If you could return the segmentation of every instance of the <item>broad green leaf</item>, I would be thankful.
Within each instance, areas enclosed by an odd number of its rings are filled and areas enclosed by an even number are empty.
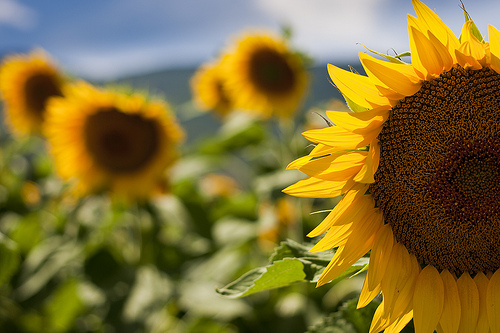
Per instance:
[[[276,248],[270,259],[272,261],[279,260],[285,258],[297,258],[304,264],[304,271],[306,274],[306,280],[313,283],[317,282],[323,271],[332,259],[334,252],[326,251],[318,253],[314,253],[308,252],[313,245],[311,244],[307,245],[303,245],[292,240],[289,239],[282,242],[279,247]],[[365,270],[368,266],[369,258],[362,257],[354,264],[331,282],[334,284],[344,279],[344,278],[353,276]]]
[[[217,134],[203,140],[198,149],[203,154],[213,154],[217,155],[221,154],[225,154],[229,151],[232,151],[261,143],[266,136],[265,129],[261,123],[248,118],[246,115],[235,115],[229,119],[219,131]]]
[[[193,324],[191,324],[187,330],[187,333],[196,333],[200,332],[209,333],[221,333],[232,332],[227,329],[226,325],[217,321],[213,318],[200,317],[196,319]]]
[[[20,274],[20,281],[21,285],[17,288],[16,292],[19,299],[23,300],[32,296],[42,289],[52,278],[60,272],[62,268],[68,268],[73,265],[79,265],[81,259],[82,249],[79,244],[71,240],[64,240],[59,237],[55,236],[46,239],[35,247],[28,256],[21,267]]]
[[[260,291],[287,286],[293,283],[304,281],[316,283],[333,256],[332,252],[313,253],[307,252],[312,246],[303,245],[291,240],[286,240],[280,244],[270,258],[271,264],[267,266],[254,269],[250,271],[221,289],[217,290],[219,294],[227,297],[234,298],[243,297],[254,293]],[[368,266],[369,258],[363,257],[332,281],[330,285],[334,284],[363,270]]]
[[[326,318],[320,323],[313,326],[308,329],[307,333],[364,333],[369,331],[371,321],[374,313],[379,303],[375,300],[365,307],[360,309],[356,309],[358,299],[354,299],[346,302],[334,313]]]
[[[11,277],[16,272],[19,265],[20,259],[16,243],[0,233],[0,286],[8,282]]]
[[[83,312],[85,308],[79,296],[78,289],[78,282],[72,279],[67,281],[59,287],[51,297],[45,308],[45,312],[47,315],[48,320],[50,324],[50,332],[66,332],[70,330],[78,316]]]
[[[149,317],[161,311],[164,306],[168,301],[173,291],[173,285],[167,275],[159,271],[153,266],[142,266],[136,272],[136,278],[134,286],[132,287],[127,300],[124,306],[123,315],[124,319],[128,322],[146,322]]]
[[[378,300],[373,301],[366,306],[360,309],[357,308],[358,299],[353,299],[344,303],[339,309],[338,314],[348,322],[352,324],[357,332],[369,332],[370,324],[376,309],[379,304]]]
[[[312,258],[321,259],[325,260],[330,261],[332,257],[332,254],[323,252],[317,253],[313,253],[309,252],[309,249],[312,248],[313,244],[309,244],[305,245],[289,239],[286,240],[281,242],[280,244],[274,251],[270,258],[271,262],[284,259],[285,258]]]
[[[42,231],[40,218],[41,219],[42,214],[39,211],[38,213],[34,213],[24,216],[20,219],[18,224],[14,230],[9,235],[18,245],[20,252],[24,254],[27,253],[37,245],[41,240],[43,236]]]
[[[286,286],[296,282],[304,281],[306,276],[303,263],[299,259],[285,258],[285,259],[273,262],[272,264],[265,267],[261,267],[250,271],[221,289],[217,289],[217,292],[222,295],[229,298],[237,298],[250,295],[257,292]]]

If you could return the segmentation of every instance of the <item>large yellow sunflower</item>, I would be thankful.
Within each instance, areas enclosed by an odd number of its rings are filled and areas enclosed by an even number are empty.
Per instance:
[[[301,56],[291,51],[286,40],[270,33],[250,32],[241,36],[226,50],[227,58],[225,62],[226,78],[226,87],[230,97],[234,102],[235,107],[249,112],[263,118],[267,118],[274,115],[286,118],[292,116],[305,96],[308,81],[308,77]]]
[[[200,109],[206,111],[211,110],[222,118],[226,117],[233,109],[233,104],[226,90],[224,70],[222,64],[224,57],[221,57],[221,59],[203,64],[195,73],[190,82],[194,100]]]
[[[164,102],[148,102],[143,95],[136,94],[130,95],[97,89],[86,83],[80,82],[68,87],[66,96],[49,100],[44,132],[51,146],[57,169],[62,178],[76,181],[75,187],[77,194],[83,195],[102,190],[110,190],[115,197],[130,199],[143,199],[150,196],[155,187],[161,184],[166,168],[174,162],[177,155],[177,144],[184,134]]]
[[[10,55],[5,58],[0,68],[0,90],[4,104],[5,115],[7,122],[15,132],[24,134],[39,133],[45,116],[46,108],[46,104],[49,98],[53,96],[62,96],[63,85],[64,81],[62,75],[44,51],[40,50],[36,50],[29,54],[25,55]]]
[[[333,197],[343,194],[341,201],[309,236],[325,235],[310,251],[320,251],[337,247],[335,255],[319,280],[318,285],[326,284],[370,250],[370,264],[357,306],[365,306],[381,291],[383,299],[374,316],[369,332],[399,332],[412,318],[417,332],[500,332],[500,31],[489,25],[489,42],[484,41],[473,21],[467,20],[458,39],[435,13],[418,0],[412,0],[418,18],[408,15],[411,64],[383,61],[362,53],[359,58],[368,76],[357,74],[329,65],[328,70],[333,82],[348,100],[356,103],[360,112],[326,112],[335,126],[307,131],[303,136],[317,144],[310,154],[291,163],[289,167],[302,171],[309,176],[284,190],[291,195],[306,197]]]

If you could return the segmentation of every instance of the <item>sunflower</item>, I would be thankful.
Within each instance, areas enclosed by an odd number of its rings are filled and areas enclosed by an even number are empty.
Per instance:
[[[274,115],[285,118],[290,117],[298,107],[305,95],[308,81],[308,77],[301,56],[291,51],[286,40],[269,33],[255,32],[257,33],[247,33],[241,36],[226,50],[227,58],[225,62],[226,88],[236,108],[245,110],[262,118],[268,118]]]
[[[177,155],[176,146],[184,134],[164,102],[148,102],[144,96],[137,94],[126,94],[98,89],[84,82],[78,82],[68,87],[66,97],[52,98],[48,105],[44,133],[48,139],[58,172],[63,179],[75,179],[75,190],[78,195],[84,195],[108,189],[115,197],[129,199],[146,199],[162,182],[166,168],[174,162]]]
[[[319,286],[331,281],[370,250],[370,263],[357,307],[363,307],[381,292],[383,299],[372,320],[370,332],[399,332],[412,318],[417,332],[500,332],[500,31],[489,25],[489,42],[484,41],[469,15],[458,39],[435,13],[418,0],[412,0],[418,18],[408,15],[411,65],[394,58],[387,62],[360,52],[360,59],[367,76],[349,72],[329,64],[328,71],[335,85],[359,112],[326,112],[334,126],[306,131],[303,136],[317,144],[310,154],[291,163],[288,168],[300,170],[309,176],[284,190],[289,194],[302,197],[331,197],[343,195],[340,201],[324,220],[308,236],[326,235],[310,250],[314,252],[337,248],[336,253],[318,281]]]
[[[16,133],[23,134],[40,133],[45,116],[46,108],[46,104],[49,98],[55,96],[62,96],[63,85],[64,81],[61,74],[45,52],[41,50],[36,50],[29,54],[25,55],[10,55],[5,58],[0,68],[0,90],[5,106],[5,114],[7,122]]]
[[[224,70],[222,64],[224,57],[218,60],[206,63],[199,67],[190,82],[191,88],[195,102],[200,109],[206,111],[211,110],[223,119],[233,110],[233,104],[226,90]]]

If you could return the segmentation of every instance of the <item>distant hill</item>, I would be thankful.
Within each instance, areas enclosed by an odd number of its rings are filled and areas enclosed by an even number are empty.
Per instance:
[[[169,102],[174,105],[178,105],[188,102],[191,98],[191,93],[189,83],[190,79],[197,68],[180,68],[176,69],[171,69],[128,77],[115,81],[119,83],[129,84],[135,88],[144,89],[154,93],[159,93],[166,97]],[[308,97],[306,101],[306,107],[320,103],[335,98],[341,98],[340,94],[334,86],[330,82],[327,71],[326,64],[314,66],[309,70],[311,74],[311,85]],[[345,68],[348,66],[340,66]]]

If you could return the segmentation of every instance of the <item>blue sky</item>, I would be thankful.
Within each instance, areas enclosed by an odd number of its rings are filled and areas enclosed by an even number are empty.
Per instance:
[[[357,53],[364,50],[357,42],[381,52],[394,48],[399,52],[408,51],[406,13],[414,14],[410,0],[87,0],[0,0],[0,52],[24,52],[36,47],[44,47],[69,73],[91,79],[107,79],[171,67],[194,66],[213,57],[237,33],[248,27],[267,28],[278,31],[283,24],[291,25],[294,33],[292,40],[295,47],[309,54],[318,62],[342,62],[355,59]],[[500,28],[500,2],[463,0],[468,10],[482,32],[486,34],[488,23]],[[455,33],[459,34],[464,19],[457,0],[428,0],[424,3],[436,11]]]

